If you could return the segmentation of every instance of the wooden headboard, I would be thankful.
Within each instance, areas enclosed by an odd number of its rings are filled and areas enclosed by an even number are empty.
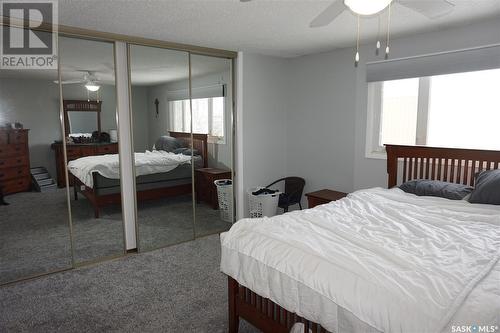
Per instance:
[[[448,148],[443,148],[418,146],[385,145],[387,153],[388,188],[398,185],[398,169],[400,166],[398,162],[402,161],[402,182],[415,179],[423,179],[438,180],[472,186],[474,185],[474,174],[482,170],[500,169],[500,151]]]
[[[186,145],[194,149],[198,150],[203,159],[203,166],[204,168],[208,167],[208,135],[206,134],[193,133],[193,134],[189,133],[179,132],[169,132],[172,137],[180,139],[186,143]],[[191,134],[192,136],[192,145],[191,142]]]

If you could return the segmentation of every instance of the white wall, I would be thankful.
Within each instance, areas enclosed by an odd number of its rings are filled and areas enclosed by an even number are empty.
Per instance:
[[[238,103],[236,119],[237,134],[236,169],[237,192],[236,196],[238,201],[237,213],[239,218],[247,215],[247,203],[245,189],[260,185],[266,185],[277,179],[287,175],[286,142],[287,136],[286,125],[287,121],[288,81],[289,76],[287,64],[288,60],[280,58],[245,53],[238,56],[238,76],[237,80],[238,94]]]
[[[355,126],[353,121],[355,105],[355,98],[348,98],[355,93],[356,85],[352,60],[352,50],[341,50],[334,53],[313,55],[292,60],[288,65],[291,77],[289,87],[292,93],[289,100],[287,116],[287,170],[289,176],[299,176],[306,180],[305,192],[325,188],[333,188],[343,191],[351,191],[353,181],[353,167],[355,140]]]

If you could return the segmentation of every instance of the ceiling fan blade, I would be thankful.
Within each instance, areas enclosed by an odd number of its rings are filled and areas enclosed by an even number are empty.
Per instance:
[[[63,85],[66,84],[77,84],[86,82],[80,79],[78,80],[62,80],[61,82]],[[58,84],[59,82],[58,80],[55,80],[54,83]]]
[[[347,8],[345,5],[343,0],[338,0],[329,6],[315,18],[311,21],[310,26],[312,28],[321,27],[325,26],[329,24]]]
[[[444,16],[452,12],[455,6],[454,4],[446,0],[433,1],[411,0],[399,0],[398,3],[423,15],[431,19],[436,19],[440,17]]]

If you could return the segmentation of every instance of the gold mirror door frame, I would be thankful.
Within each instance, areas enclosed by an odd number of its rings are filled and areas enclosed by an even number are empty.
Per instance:
[[[66,136],[60,144],[54,144],[58,166],[62,172],[58,172],[58,183],[69,184],[71,191],[70,200],[70,219],[73,243],[73,254],[75,266],[101,261],[125,255],[125,242],[121,200],[121,165],[119,157],[117,102],[116,77],[114,62],[115,56],[114,43],[110,42],[85,39],[74,37],[60,36],[59,40],[61,77],[60,81],[63,104],[63,116]],[[89,129],[84,133],[70,133],[68,112],[77,111],[86,113],[95,112],[98,119],[90,119],[94,124],[85,124],[85,118],[76,118],[81,124],[77,127]]]

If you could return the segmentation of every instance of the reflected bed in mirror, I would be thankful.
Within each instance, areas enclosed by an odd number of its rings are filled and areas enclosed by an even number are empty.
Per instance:
[[[192,172],[190,152],[178,153],[168,152],[157,146],[156,150],[135,154],[137,199],[140,201],[153,200],[161,198],[179,196],[190,194],[192,190]],[[99,217],[101,208],[108,205],[121,203],[119,172],[117,165],[117,155],[107,155],[107,157],[95,161],[91,159],[84,160],[80,159],[70,162],[68,166],[73,184],[75,200],[79,193],[86,197],[93,206],[95,219]],[[181,148],[190,149],[191,146],[196,153],[192,158],[196,168],[205,168],[208,162],[207,149],[207,134],[193,134],[193,139],[191,145],[191,133],[170,132],[170,137],[177,139]]]

